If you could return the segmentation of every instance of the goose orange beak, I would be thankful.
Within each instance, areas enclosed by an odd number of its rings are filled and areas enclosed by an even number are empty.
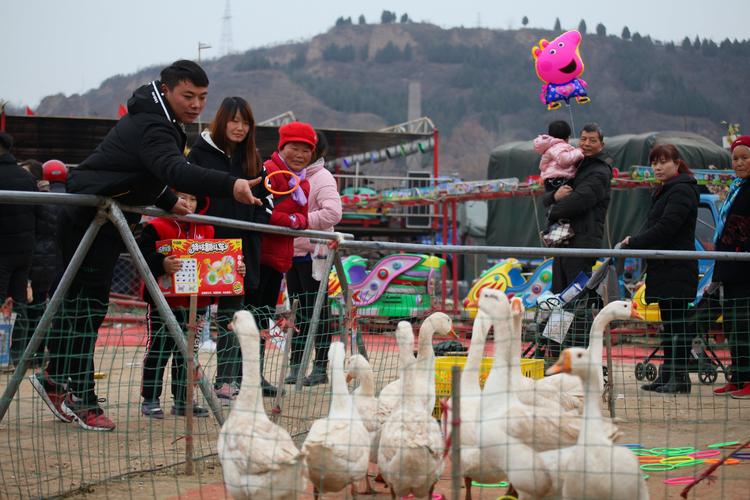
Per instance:
[[[570,354],[568,350],[564,350],[561,354],[557,362],[547,370],[546,375],[552,375],[560,373],[570,373],[572,368],[571,358]]]
[[[346,376],[346,380],[347,384],[351,382],[352,381],[354,377],[349,373],[347,373]]]
[[[631,309],[631,318],[643,321],[644,317],[639,313],[636,307],[635,303],[633,303]]]
[[[456,333],[454,329],[451,329],[447,334],[452,337],[458,339],[459,337],[457,333]]]

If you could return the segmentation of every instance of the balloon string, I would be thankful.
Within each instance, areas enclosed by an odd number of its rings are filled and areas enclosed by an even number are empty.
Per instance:
[[[566,103],[566,107],[568,108],[571,124],[571,131],[572,129],[574,135],[577,135],[577,131],[574,120],[572,110],[572,106],[568,103]]]

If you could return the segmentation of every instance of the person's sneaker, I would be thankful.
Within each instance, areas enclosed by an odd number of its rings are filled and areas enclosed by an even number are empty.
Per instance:
[[[739,390],[738,386],[732,383],[727,383],[727,384],[719,388],[713,390],[713,395],[729,395],[734,392]]]
[[[117,425],[105,415],[103,409],[97,404],[93,406],[85,403],[69,393],[62,404],[63,410],[72,416],[73,420],[81,427],[87,430],[98,431],[113,431]]]
[[[326,373],[321,371],[316,371],[314,370],[311,374],[303,379],[303,386],[313,386],[321,384],[328,384],[328,377]]]
[[[67,423],[73,421],[73,416],[69,414],[63,409],[63,405],[67,392],[65,388],[51,381],[45,372],[39,372],[28,376],[32,386],[58,420]]]
[[[194,417],[204,418],[209,416],[209,410],[201,406],[194,402],[192,409],[192,413]],[[171,408],[170,414],[174,416],[186,416],[186,410],[185,406],[178,406],[176,405]]]
[[[234,400],[236,398],[236,394],[231,384],[226,384],[226,383],[213,390],[217,398],[221,403],[223,405],[227,406],[231,404]]]
[[[750,399],[750,383],[745,383],[741,389],[735,391],[730,393],[730,396],[734,399]]]
[[[148,402],[143,402],[141,407],[141,411],[143,415],[150,418],[159,419],[164,419],[164,414],[162,409],[161,409],[159,400]]]

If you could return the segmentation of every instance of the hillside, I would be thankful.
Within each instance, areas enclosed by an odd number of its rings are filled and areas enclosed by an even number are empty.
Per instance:
[[[293,109],[298,118],[323,127],[374,129],[406,120],[407,87],[410,80],[422,82],[422,114],[431,117],[441,132],[441,171],[471,178],[484,178],[490,149],[504,142],[533,138],[553,119],[571,119],[567,109],[550,112],[537,99],[542,84],[535,75],[530,49],[541,38],[553,38],[560,33],[537,29],[495,30],[476,28],[444,29],[427,23],[340,25],[306,42],[253,50],[208,61],[204,64],[211,80],[210,94],[204,120],[210,118],[224,95],[240,95],[249,99],[259,120]],[[706,41],[697,49],[695,42],[681,45],[655,43],[648,37],[634,36],[628,41],[615,36],[586,34],[581,49],[592,103],[582,106],[573,104],[571,110],[577,128],[589,120],[601,123],[607,135],[663,130],[685,130],[700,133],[718,142],[724,130],[721,121],[746,122],[750,112],[745,82],[750,81],[750,42],[724,42],[720,46]],[[125,102],[136,86],[158,76],[159,65],[134,74],[114,76],[83,95],[45,97],[36,111],[39,115],[115,117],[119,102]]]

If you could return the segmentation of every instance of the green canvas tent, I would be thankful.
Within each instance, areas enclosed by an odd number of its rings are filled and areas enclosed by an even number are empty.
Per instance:
[[[684,132],[654,132],[642,134],[633,134],[605,137],[605,151],[614,159],[613,166],[626,173],[632,165],[648,165],[648,153],[655,144],[674,144],[682,157],[691,168],[706,168],[711,164],[720,169],[731,169],[731,158],[729,152],[706,138],[696,134]],[[539,231],[545,227],[545,210],[540,197],[522,197],[497,199],[488,201],[487,232],[486,241],[488,245],[540,247]],[[649,189],[645,188],[614,190],[608,216],[608,232],[605,244],[611,247],[625,236],[637,232],[644,223],[650,203]],[[539,175],[539,156],[533,149],[531,140],[504,144],[491,152],[488,168],[488,179],[516,177],[523,181],[530,175]]]

